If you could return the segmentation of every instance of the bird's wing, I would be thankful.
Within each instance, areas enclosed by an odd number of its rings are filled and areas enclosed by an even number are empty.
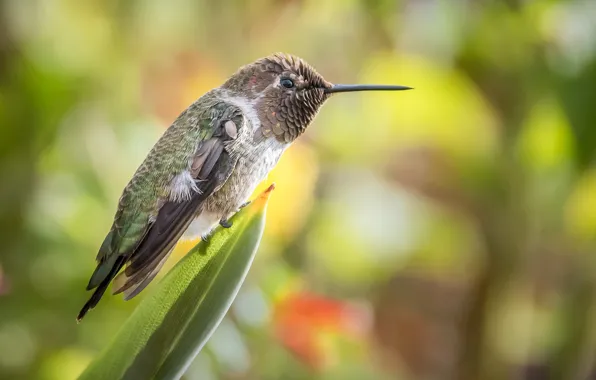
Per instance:
[[[78,315],[79,320],[98,303],[108,286],[125,264],[127,269],[121,274],[122,280],[117,292],[126,291],[127,299],[139,293],[153,278],[162,265],[172,249],[209,196],[223,185],[232,172],[237,159],[226,150],[226,142],[235,139],[244,122],[240,109],[222,102],[212,104],[204,113],[193,113],[191,108],[183,113],[158,141],[125,190],[120,200],[114,223],[98,253],[98,265],[86,288],[96,290]],[[186,188],[183,181],[189,181]]]

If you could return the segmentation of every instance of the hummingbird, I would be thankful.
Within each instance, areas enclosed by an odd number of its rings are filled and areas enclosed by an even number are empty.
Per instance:
[[[109,285],[113,281],[114,294],[123,293],[126,301],[140,293],[154,278],[166,261],[176,243],[182,238],[206,238],[218,224],[225,228],[232,227],[228,219],[244,205],[256,187],[276,165],[283,153],[306,129],[329,97],[342,92],[386,90],[407,90],[412,88],[398,85],[356,85],[334,84],[327,81],[311,66],[301,58],[283,53],[275,53],[242,67],[222,85],[206,93],[184,110],[158,140],[123,191],[119,200],[113,223],[96,256],[97,266],[90,279],[86,290],[95,290],[78,315],[78,322],[99,302]]]

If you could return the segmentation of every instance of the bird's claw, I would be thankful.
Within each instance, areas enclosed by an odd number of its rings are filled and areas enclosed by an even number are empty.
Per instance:
[[[239,209],[241,209],[247,206],[252,202],[250,200],[245,202],[239,206]]]
[[[206,243],[210,242],[209,241],[210,236],[208,234],[205,234],[201,235],[201,240]]]
[[[224,228],[228,228],[232,227],[232,222],[226,219],[221,219],[219,222],[220,225]]]

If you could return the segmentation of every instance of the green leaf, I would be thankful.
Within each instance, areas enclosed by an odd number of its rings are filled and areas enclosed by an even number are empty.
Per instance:
[[[208,243],[200,242],[168,273],[147,298],[143,300],[122,327],[109,347],[93,361],[79,379],[176,379],[181,377],[224,317],[239,289],[250,267],[263,233],[267,200],[274,187],[273,185],[254,201],[235,215],[231,220],[233,224],[229,229],[219,229]]]

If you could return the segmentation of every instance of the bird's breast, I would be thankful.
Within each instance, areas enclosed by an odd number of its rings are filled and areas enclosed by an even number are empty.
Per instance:
[[[238,153],[238,161],[232,173],[224,185],[216,192],[210,198],[207,204],[207,210],[214,212],[221,212],[223,217],[236,211],[240,205],[246,202],[257,186],[261,182],[266,178],[268,174],[276,165],[287,146],[274,139],[268,139],[243,151]]]

